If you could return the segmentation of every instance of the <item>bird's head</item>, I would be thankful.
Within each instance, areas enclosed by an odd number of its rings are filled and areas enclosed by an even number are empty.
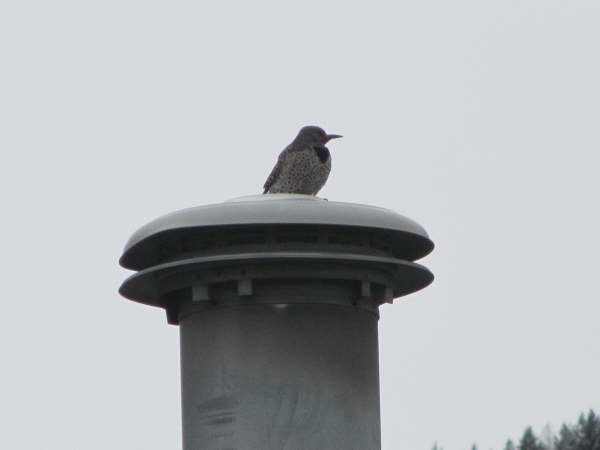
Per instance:
[[[328,134],[321,128],[317,126],[305,126],[299,131],[298,135],[295,140],[303,144],[310,145],[322,145],[326,144],[329,140],[342,137],[341,135],[333,134]]]

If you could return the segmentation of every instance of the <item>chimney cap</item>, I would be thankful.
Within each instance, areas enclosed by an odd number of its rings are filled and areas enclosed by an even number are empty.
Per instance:
[[[417,223],[410,219],[385,208],[361,204],[331,201],[309,195],[293,194],[269,194],[239,197],[221,203],[189,208],[170,213],[156,219],[137,230],[127,242],[120,263],[125,268],[138,269],[141,264],[139,257],[144,247],[156,245],[156,241],[160,240],[160,235],[176,230],[223,226],[286,225],[314,225],[339,226],[380,229],[402,234],[411,238],[418,247],[414,260],[420,258],[431,252],[433,244],[425,230]]]

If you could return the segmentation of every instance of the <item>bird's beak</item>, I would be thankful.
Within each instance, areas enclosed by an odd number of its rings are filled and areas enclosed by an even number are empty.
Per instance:
[[[332,134],[328,134],[326,137],[326,142],[330,141],[329,140],[343,137],[342,135]]]

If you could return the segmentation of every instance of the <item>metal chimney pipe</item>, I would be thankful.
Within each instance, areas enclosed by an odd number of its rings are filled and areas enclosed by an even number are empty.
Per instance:
[[[166,309],[168,323],[180,325],[183,432],[183,450],[331,450],[380,450],[380,419],[377,323],[381,304],[425,287],[434,279],[426,268],[413,262],[433,250],[433,244],[420,225],[391,211],[370,206],[327,201],[307,195],[275,194],[245,197],[218,204],[179,211],[157,219],[136,232],[128,242],[120,262],[124,267],[138,271],[123,283],[119,292],[129,299]]]

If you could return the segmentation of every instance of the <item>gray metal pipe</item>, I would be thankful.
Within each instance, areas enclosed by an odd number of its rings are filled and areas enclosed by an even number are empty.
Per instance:
[[[356,450],[380,450],[380,429],[377,318],[373,313],[352,307],[323,304],[249,304],[235,307],[217,307],[187,316],[180,321],[183,431],[183,450],[326,450],[333,449]]]

